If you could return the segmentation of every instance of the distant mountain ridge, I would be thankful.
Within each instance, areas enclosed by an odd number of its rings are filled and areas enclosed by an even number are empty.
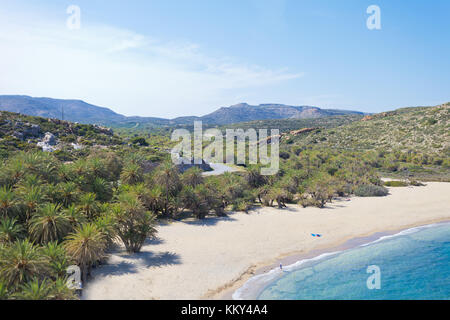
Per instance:
[[[327,116],[354,114],[363,114],[362,112],[327,109],[321,109],[317,107],[309,106],[292,106],[280,104],[261,104],[257,106],[247,104],[246,102],[228,107],[224,107],[208,115],[201,117],[202,120],[209,123],[225,124],[258,120],[281,119],[300,119],[315,118]]]
[[[109,119],[112,121],[122,121],[127,120],[125,116],[116,113],[109,109],[92,105],[80,100],[65,100],[46,98],[35,98],[27,96],[8,96],[4,95],[0,97],[0,110],[18,113],[26,115],[43,117],[47,118],[62,119],[74,122],[87,123],[91,123],[101,119]]]
[[[238,104],[228,107],[223,107],[207,115],[201,117],[191,116],[180,117],[173,119],[167,119],[152,117],[138,117],[140,116],[129,117],[119,114],[107,108],[96,106],[80,100],[67,100],[47,98],[36,98],[28,96],[14,95],[2,95],[0,98],[0,110],[19,113],[27,115],[67,120],[69,121],[89,124],[118,125],[129,123],[150,123],[156,125],[167,125],[190,124],[194,121],[202,121],[208,124],[214,124],[221,125],[258,120],[281,119],[302,119],[341,115],[356,114],[363,115],[363,112],[329,109],[321,109],[317,107],[309,106],[292,106],[280,104],[263,104],[256,106],[245,103]]]

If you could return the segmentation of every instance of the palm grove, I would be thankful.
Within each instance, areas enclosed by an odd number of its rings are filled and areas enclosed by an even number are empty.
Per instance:
[[[194,167],[182,174],[171,162],[162,160],[151,170],[146,170],[145,164],[152,155],[148,147],[126,146],[101,150],[93,148],[76,157],[73,161],[66,161],[55,154],[38,151],[20,151],[10,152],[0,165],[0,299],[77,299],[75,293],[67,287],[66,269],[73,264],[80,266],[83,281],[88,280],[92,268],[104,263],[109,250],[121,242],[129,253],[139,252],[146,240],[156,236],[158,219],[182,219],[188,214],[202,220],[211,215],[224,216],[228,210],[247,212],[252,206],[277,206],[281,208],[291,203],[322,208],[335,197],[353,194],[360,196],[382,196],[388,194],[377,173],[381,169],[395,171],[416,161],[434,162],[433,156],[421,154],[378,150],[370,151],[338,151],[328,148],[283,144],[280,156],[280,171],[274,176],[261,176],[259,166],[245,166],[241,172],[204,177],[200,169]],[[441,166],[448,166],[448,160],[436,162]]]

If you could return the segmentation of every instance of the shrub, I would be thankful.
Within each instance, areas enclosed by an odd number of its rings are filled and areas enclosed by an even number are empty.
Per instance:
[[[403,181],[388,181],[384,182],[384,185],[390,187],[404,187],[410,185],[407,182]]]
[[[237,211],[239,211],[248,213],[249,209],[250,210],[252,205],[248,202],[240,199],[232,204],[232,210]]]
[[[322,208],[323,207],[320,201],[316,200],[315,199],[303,196],[298,202],[298,204],[302,206],[304,208],[308,207],[313,206],[320,208]]]
[[[149,145],[145,138],[141,137],[135,137],[137,138],[133,138],[130,142],[135,145],[145,146],[149,146]]]
[[[314,203],[314,205],[322,209],[328,201],[329,203],[333,197],[333,196],[336,191],[333,186],[335,185],[336,181],[332,177],[327,174],[321,174],[318,175],[312,180],[307,188],[307,192],[311,197]]]
[[[289,159],[290,158],[290,154],[287,152],[283,152],[283,151],[279,153],[279,157],[285,160]]]
[[[357,187],[355,191],[355,195],[359,197],[375,197],[386,196],[388,193],[388,189],[384,188],[386,187],[371,185],[362,185]]]

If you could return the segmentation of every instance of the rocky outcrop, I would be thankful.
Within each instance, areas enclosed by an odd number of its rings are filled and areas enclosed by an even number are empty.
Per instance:
[[[16,121],[6,120],[5,124],[10,125],[12,125],[13,130],[12,136],[23,141],[27,138],[38,138],[41,132],[40,126],[35,124],[25,123],[21,121]]]
[[[52,152],[56,150],[55,145],[56,147],[57,142],[56,138],[52,133],[48,132],[46,132],[44,137],[43,140],[37,143],[37,146],[42,148],[42,151],[47,152]]]
[[[57,144],[56,138],[52,133],[48,132],[46,132],[44,137],[42,141],[45,144],[49,144],[47,145],[53,146]]]
[[[41,129],[39,125],[27,123],[25,127],[24,134],[26,137],[30,137],[34,138],[39,136],[41,132]]]
[[[71,147],[72,146],[74,150],[79,150],[83,149],[83,146],[80,144],[75,143],[71,143]]]

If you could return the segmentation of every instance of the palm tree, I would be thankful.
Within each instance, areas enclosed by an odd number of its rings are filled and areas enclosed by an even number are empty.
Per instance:
[[[253,188],[257,188],[262,186],[267,183],[267,178],[260,173],[262,169],[257,166],[251,166],[247,171],[246,175],[247,183]]]
[[[162,205],[161,201],[162,195],[162,190],[160,186],[156,185],[150,188],[146,185],[142,184],[137,184],[134,190],[145,207],[150,211],[156,213],[160,212],[162,209]]]
[[[20,284],[29,281],[34,277],[40,277],[46,274],[48,267],[48,260],[41,252],[39,248],[27,240],[19,240],[10,246],[3,249],[0,253],[0,278],[10,287],[16,287]]]
[[[50,289],[51,295],[52,300],[77,300],[78,298],[74,290],[69,288],[67,285],[67,279],[65,278],[59,278],[54,281],[54,282]]]
[[[85,174],[88,170],[88,165],[86,159],[82,158],[80,159],[79,159],[72,164],[70,166],[71,170],[73,171],[76,176],[84,176]]]
[[[57,170],[57,164],[54,157],[48,153],[38,152],[32,153],[24,153],[21,158],[26,172],[34,174],[42,178],[47,181],[52,182],[57,180],[57,175],[55,174]]]
[[[63,210],[64,214],[67,218],[72,228],[72,230],[79,226],[87,221],[86,217],[81,213],[80,209],[73,204],[67,208]]]
[[[106,242],[108,247],[112,246],[117,235],[116,232],[114,225],[114,213],[116,208],[112,206],[110,206],[107,214],[105,214],[101,216],[94,221],[94,223],[97,227],[103,234],[105,237]],[[108,214],[111,213],[113,214]]]
[[[133,185],[143,181],[143,174],[141,166],[137,164],[132,162],[124,167],[121,174],[120,178],[123,183]]]
[[[63,182],[71,181],[73,176],[72,166],[66,165],[61,165],[58,169],[57,177]]]
[[[25,190],[27,190],[34,186],[38,186],[38,185],[42,184],[42,181],[37,175],[33,174],[29,174],[25,176],[20,183],[19,189],[21,192]]]
[[[7,287],[6,283],[0,280],[0,301],[3,300],[7,300],[9,295],[8,291],[8,287]]]
[[[106,172],[105,164],[104,163],[101,158],[94,156],[96,157],[93,157],[89,158],[88,163],[89,170],[92,172],[94,178],[95,177],[102,177],[100,178],[106,177],[108,176],[108,172]]]
[[[11,188],[7,188],[5,185],[4,187],[0,188],[0,212],[1,216],[5,218],[11,215],[12,215],[16,208],[17,202],[17,198],[15,194],[12,190]]]
[[[158,167],[156,173],[155,171],[154,180],[155,184],[161,186],[163,199],[163,210],[163,214],[168,215],[170,210],[169,206],[171,202],[170,199],[171,197],[176,195],[180,188],[179,172],[175,166],[170,162],[165,162]]]
[[[42,154],[37,152],[27,153],[23,152],[25,153],[20,154],[19,158],[21,162],[22,162],[24,167],[27,172],[38,174],[39,168],[43,162],[42,159],[43,155]]]
[[[31,220],[30,225],[30,232],[31,236],[36,242],[41,243],[47,243],[51,241],[59,241],[70,231],[71,227],[69,219],[65,215],[59,211],[61,206],[48,203],[41,207],[35,215]]]
[[[105,254],[106,246],[105,236],[103,234],[94,224],[88,223],[76,228],[75,232],[70,234],[66,239],[64,246],[69,256],[75,261],[82,271],[82,278],[84,282],[90,273],[92,265],[103,258]]]
[[[223,190],[219,188],[219,186],[215,180],[208,180],[204,186],[206,190],[207,196],[206,198],[208,203],[209,208],[213,209],[215,212],[217,216],[222,217],[226,216],[225,210],[226,208],[224,201],[224,194]]]
[[[183,185],[187,185],[192,187],[194,188],[199,185],[203,183],[203,178],[201,169],[197,167],[193,167],[183,173],[181,178]]]
[[[118,235],[124,244],[128,252],[139,252],[146,239],[149,237],[153,237],[157,232],[155,228],[156,223],[154,215],[147,211],[146,210],[137,196],[132,193],[123,193],[118,196],[118,210],[115,210],[115,227]]]
[[[208,198],[208,193],[207,189],[203,186],[199,186],[196,188],[189,186],[183,188],[181,194],[181,198],[186,208],[192,210],[193,214],[199,219],[204,219],[208,213],[210,208]]]
[[[105,180],[105,179],[98,177],[96,177],[92,183],[92,190],[100,201],[107,201],[111,200],[112,196],[112,189],[110,183]]]
[[[64,277],[68,268],[70,264],[70,260],[65,251],[64,247],[56,242],[48,242],[42,249],[42,254],[48,258],[50,270],[51,270],[53,278]]]
[[[22,159],[22,154],[20,154],[15,157],[11,159],[11,160],[6,168],[9,178],[10,186],[14,186],[15,184],[19,182],[25,173],[24,163]]]
[[[223,195],[222,196],[225,208],[227,206],[231,203],[238,199],[243,197],[246,189],[248,189],[248,186],[246,186],[242,178],[236,175],[226,172],[223,176],[223,183],[221,184],[222,190]]]
[[[310,184],[307,188],[307,191],[311,196],[314,202],[314,205],[322,209],[328,201],[332,198],[335,192],[332,181],[332,177],[325,173],[318,173],[312,180]]]
[[[20,286],[20,291],[13,295],[15,299],[22,300],[48,300],[52,299],[51,288],[52,290],[52,285],[46,278],[40,281],[36,278],[33,279],[25,284]]]
[[[96,200],[96,194],[94,193],[86,193],[81,196],[79,202],[79,208],[84,215],[90,220],[94,220],[93,219],[98,210],[98,204]]]
[[[23,229],[23,227],[19,224],[18,224],[16,219],[4,218],[0,221],[0,243],[11,243],[17,240],[22,237]]]
[[[271,186],[269,185],[264,185],[257,189],[256,194],[257,192],[257,197],[260,203],[264,206],[270,206],[270,200],[268,199],[268,195],[270,191]]]
[[[47,163],[40,168],[40,173],[43,178],[47,181],[52,183],[53,182],[58,182],[58,174],[57,176],[58,169],[55,163],[53,161],[49,163]]]
[[[21,199],[25,206],[26,210],[26,220],[28,221],[34,212],[35,212],[37,207],[41,204],[44,199],[44,194],[41,187],[37,185],[33,185],[29,187],[25,187],[20,189]]]
[[[77,187],[77,185],[73,182],[66,182],[68,183],[63,183],[58,185],[61,198],[63,206],[67,207],[69,206],[76,201],[78,192]]]
[[[289,201],[290,196],[288,192],[283,188],[279,186],[275,185],[269,189],[267,196],[270,200],[270,206],[272,206],[275,199],[277,201],[278,207],[278,208],[282,209],[280,208],[286,207],[286,203],[288,199]]]

